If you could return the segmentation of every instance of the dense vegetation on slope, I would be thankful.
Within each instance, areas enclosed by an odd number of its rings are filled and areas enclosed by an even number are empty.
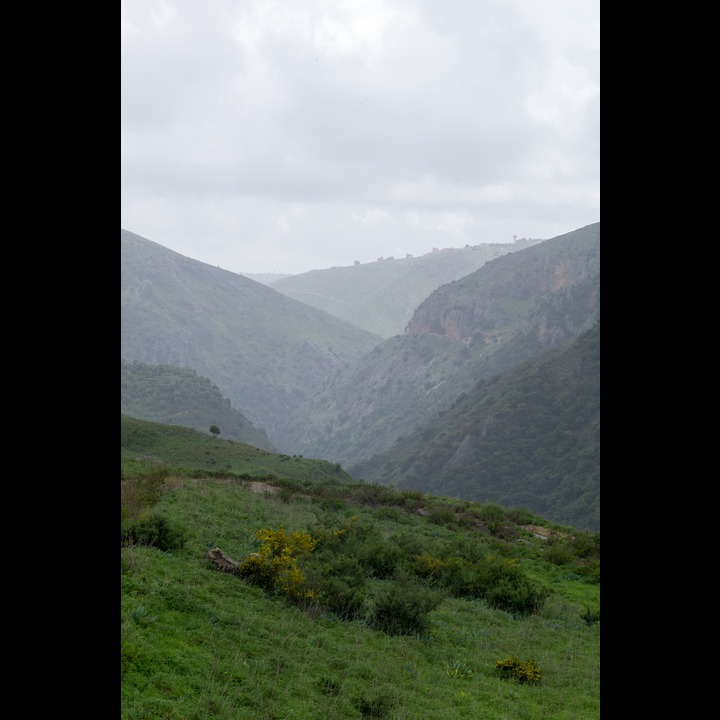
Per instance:
[[[381,338],[240,275],[188,258],[132,233],[121,229],[121,358],[149,364],[191,368],[210,380],[259,429],[264,429],[275,448],[273,426],[289,410],[313,395],[329,376],[351,365],[378,343]]]
[[[168,424],[177,424],[207,433],[212,425],[216,426],[224,437],[267,450],[274,450],[265,432],[256,428],[240,411],[233,408],[229,399],[224,397],[210,380],[199,375],[195,370],[164,365],[149,365],[138,362],[128,362],[121,359],[121,413],[137,418]]]
[[[419,304],[440,286],[474,272],[489,260],[530,246],[541,241],[524,239],[512,243],[468,245],[464,248],[448,248],[416,257],[380,259],[376,262],[316,270],[279,279],[269,283],[271,287],[290,297],[326,311],[340,318],[385,338],[402,333]]]
[[[125,436],[121,483],[121,719],[164,718],[171,720],[268,720],[289,717],[299,720],[370,718],[443,720],[447,718],[595,720],[600,714],[600,537],[548,522],[532,513],[367,484],[275,479],[189,469],[179,460],[189,453],[178,438],[184,433],[213,453],[218,440],[185,428],[138,423],[129,453]],[[161,446],[165,462],[150,459]]]
[[[461,392],[468,392],[480,381],[506,371],[533,356],[571,340],[599,319],[599,223],[492,260],[470,275],[439,288],[419,306],[405,333],[380,343],[356,365],[328,379],[326,386],[280,421],[273,440],[277,446],[310,456],[333,459],[348,467],[357,465],[390,448],[396,440],[421,428],[450,406]]]
[[[355,478],[452,497],[523,507],[552,520],[587,530],[600,531],[600,322],[565,346],[539,355],[506,373],[478,383],[474,389],[459,396],[453,406],[423,428],[397,442],[387,451],[366,462],[347,469]]]

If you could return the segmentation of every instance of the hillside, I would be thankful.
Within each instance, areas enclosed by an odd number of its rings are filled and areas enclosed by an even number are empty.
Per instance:
[[[168,424],[177,424],[207,433],[211,425],[219,427],[223,437],[270,451],[275,451],[265,432],[255,428],[242,412],[233,408],[229,399],[223,397],[215,385],[189,368],[178,368],[166,365],[148,365],[137,362],[128,362],[121,360],[121,413],[137,418]]]
[[[188,258],[128,231],[121,230],[121,358],[151,365],[166,365],[192,369],[212,382],[249,420],[259,430],[264,430],[275,447],[274,426],[288,411],[314,395],[335,373],[349,367],[381,341],[379,337],[240,275]]]
[[[352,478],[337,463],[270,452],[257,447],[219,437],[215,437],[186,427],[147,421],[121,414],[121,458],[127,466],[145,463],[182,466],[190,469],[223,474],[231,473],[244,477],[255,477],[265,480],[280,479],[331,485],[340,482],[352,482]]]
[[[279,423],[273,442],[287,452],[334,459],[347,468],[357,465],[390,448],[395,441],[421,428],[452,404],[461,392],[469,392],[479,381],[507,371],[524,360],[571,340],[599,319],[599,260],[600,228],[598,223],[487,262],[478,271],[438,288],[417,309],[404,333],[379,343],[362,361],[329,379],[325,387]]]
[[[480,382],[470,392],[459,395],[453,406],[423,428],[395,443],[389,450],[348,470],[351,475],[375,483],[511,507],[522,507],[556,522],[591,531],[600,530],[600,322],[567,345],[539,355],[505,373]]]
[[[288,296],[328,312],[348,322],[385,338],[402,333],[419,304],[441,285],[458,279],[477,270],[489,260],[527,247],[542,241],[522,239],[513,243],[468,245],[464,248],[447,248],[416,257],[396,258],[383,258],[370,263],[316,270],[275,280],[269,283],[271,287]]]
[[[448,718],[597,720],[600,710],[600,538],[526,512],[361,483],[333,483],[188,468],[182,458],[238,445],[180,427],[127,420],[134,431],[124,434],[120,444],[134,448],[123,454],[121,485],[121,720],[152,718],[223,720],[409,718],[444,720]]]

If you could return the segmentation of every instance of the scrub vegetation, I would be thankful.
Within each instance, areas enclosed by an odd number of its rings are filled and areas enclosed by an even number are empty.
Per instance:
[[[341,467],[336,478],[313,474],[314,460],[278,457],[254,472],[245,446],[176,427],[123,419],[121,458],[121,715],[124,720],[156,719],[188,720],[404,718],[453,718],[582,720],[599,717],[600,565],[599,535],[552,523],[528,511],[345,480]],[[201,446],[230,468],[187,463],[187,456],[201,457]]]

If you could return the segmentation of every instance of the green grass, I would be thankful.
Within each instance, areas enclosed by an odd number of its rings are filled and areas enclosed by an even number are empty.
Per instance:
[[[212,436],[183,426],[162,424],[121,415],[121,460],[131,465],[139,460],[146,459],[175,465],[177,474],[193,470],[290,479],[298,481],[317,482],[345,482],[353,480],[337,462],[277,454],[232,440]]]
[[[386,718],[390,720],[469,718],[528,720],[582,720],[599,718],[599,623],[588,624],[582,617],[584,610],[599,612],[599,583],[591,583],[578,574],[586,560],[575,557],[562,567],[545,561],[546,543],[504,517],[495,536],[477,526],[482,506],[362,484],[292,482],[281,479],[260,493],[250,478],[192,475],[167,453],[164,464],[136,458],[122,460],[124,518],[138,517],[149,509],[185,532],[185,545],[170,550],[134,545],[121,547],[121,719],[126,720],[242,720]],[[391,636],[372,628],[364,618],[346,622],[327,612],[306,610],[241,578],[217,571],[205,557],[209,549],[217,546],[238,562],[258,549],[257,530],[272,528],[313,532],[319,521],[327,528],[346,526],[354,516],[358,545],[386,540],[409,555],[420,550],[445,557],[451,552],[513,560],[523,573],[550,592],[540,611],[523,616],[490,607],[482,600],[447,595],[429,615],[429,628],[422,634]],[[510,656],[536,661],[544,674],[537,684],[522,683],[496,670],[495,663]],[[366,575],[367,597],[375,598],[394,580]],[[130,492],[149,484],[153,492]]]

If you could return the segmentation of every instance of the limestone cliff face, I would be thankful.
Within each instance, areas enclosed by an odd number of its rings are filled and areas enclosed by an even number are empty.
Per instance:
[[[526,331],[530,331],[530,320],[540,336],[559,318],[549,324],[547,314],[543,320],[539,309],[542,305],[551,306],[553,296],[577,292],[579,300],[588,293],[580,289],[599,277],[599,224],[551,240],[523,251],[521,265],[516,256],[505,255],[489,262],[481,269],[441,287],[420,305],[405,329],[405,334],[435,334],[452,342],[477,343],[497,343],[507,336],[508,331],[525,326]],[[599,296],[589,299],[599,305]]]

